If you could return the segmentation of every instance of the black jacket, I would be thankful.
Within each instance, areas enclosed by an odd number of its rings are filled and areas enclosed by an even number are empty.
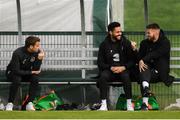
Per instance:
[[[12,72],[13,74],[22,75],[29,75],[33,74],[30,72],[33,70],[39,70],[42,63],[42,61],[37,59],[39,52],[35,53],[29,53],[25,47],[21,47],[17,49],[16,49],[13,53],[11,60],[7,67],[6,74],[7,75]]]
[[[146,39],[141,42],[139,51],[138,58],[140,60],[142,59],[145,63],[151,66],[151,68],[152,68],[156,69],[159,73],[160,81],[167,81],[169,75],[170,67],[170,42],[166,36],[164,34],[162,30],[160,32],[159,39],[154,43]]]
[[[127,70],[128,69],[129,69],[135,64],[133,59],[134,55],[133,51],[131,47],[131,42],[128,40],[123,36],[122,36],[121,40],[114,42],[113,43],[110,37],[111,36],[107,36],[104,41],[100,44],[98,55],[98,62],[97,60],[98,67],[100,72],[107,69],[110,70],[110,67],[113,66],[125,66]],[[114,53],[118,53],[119,55],[120,60],[116,62],[116,61],[112,60],[114,59]]]

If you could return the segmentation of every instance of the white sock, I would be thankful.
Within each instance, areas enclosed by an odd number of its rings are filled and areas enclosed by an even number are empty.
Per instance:
[[[107,104],[107,100],[106,99],[102,99],[101,102],[103,104]]]
[[[134,111],[134,108],[132,104],[132,100],[131,99],[127,99],[127,111]]]
[[[148,97],[143,97],[143,103],[145,103],[148,107]]]
[[[149,83],[147,81],[143,81],[142,84],[143,88],[148,87],[149,87]]]
[[[132,103],[131,99],[127,99],[127,105],[131,105]]]
[[[99,110],[106,111],[108,110],[107,105],[107,100],[106,99],[102,99],[101,102],[101,108],[100,106]]]

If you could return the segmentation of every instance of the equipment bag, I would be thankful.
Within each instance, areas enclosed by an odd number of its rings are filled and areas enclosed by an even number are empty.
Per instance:
[[[34,106],[36,110],[56,110],[56,107],[60,105],[64,104],[61,98],[59,98],[55,93],[53,89],[50,93],[41,97],[37,98],[33,101]]]
[[[126,98],[124,94],[121,94],[118,99],[116,106],[116,109],[119,110],[127,110],[127,103]],[[148,104],[148,109],[151,110],[159,110],[159,104],[158,104],[156,99],[154,95],[153,95],[149,97]],[[132,99],[133,106],[135,110],[140,110],[141,109],[142,101],[142,97],[140,96],[133,96]]]

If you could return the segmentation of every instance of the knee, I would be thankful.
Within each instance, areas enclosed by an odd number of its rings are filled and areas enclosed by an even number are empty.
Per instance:
[[[127,71],[123,71],[125,72],[120,73],[121,78],[126,79],[130,79],[130,73]]]
[[[139,76],[140,82],[145,81],[150,81],[151,77],[151,73],[150,69],[146,69],[146,70],[140,72]]]
[[[33,75],[30,80],[30,82],[34,84],[38,84],[39,82],[39,77],[35,75]]]
[[[149,74],[151,73],[151,69],[147,68],[148,69],[145,69],[139,73],[140,75]]]
[[[37,75],[32,75],[31,78],[33,80],[39,81],[39,76]]]
[[[10,77],[12,84],[13,85],[20,86],[22,78],[20,77],[22,76],[14,75],[12,77],[11,75],[11,79]]]
[[[39,83],[39,82],[35,80],[31,80],[31,84],[38,85]]]
[[[121,74],[121,78],[123,81],[123,83],[130,84],[131,84],[130,76],[128,72],[124,72],[122,73]]]
[[[105,71],[107,70],[103,71],[100,75],[100,81],[108,81],[108,78],[109,80],[111,75],[110,71]]]
[[[128,78],[130,74],[128,73],[130,72],[125,71],[121,73],[121,77],[126,78]]]

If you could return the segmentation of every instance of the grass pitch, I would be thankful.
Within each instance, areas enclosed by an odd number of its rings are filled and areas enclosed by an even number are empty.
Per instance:
[[[0,114],[0,118],[3,119],[180,119],[180,111],[137,111],[133,112],[121,111],[36,111],[32,112],[26,111],[13,111],[7,112],[5,111],[1,111]]]

